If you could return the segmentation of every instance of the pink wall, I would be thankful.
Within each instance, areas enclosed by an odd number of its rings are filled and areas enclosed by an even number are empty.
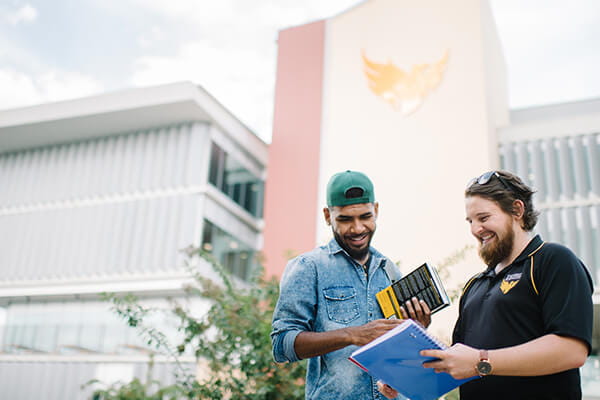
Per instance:
[[[317,22],[281,31],[278,40],[278,58],[272,143],[269,148],[269,160],[265,194],[264,264],[268,275],[281,276],[287,261],[289,253],[297,254],[312,249],[315,245],[317,216],[321,213],[318,201],[318,189],[323,77],[325,21]]]

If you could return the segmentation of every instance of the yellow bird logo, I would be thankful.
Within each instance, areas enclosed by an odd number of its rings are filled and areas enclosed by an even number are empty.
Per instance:
[[[407,72],[399,68],[389,61],[384,64],[375,62],[368,59],[363,49],[362,54],[362,58],[364,65],[364,72],[367,78],[370,90],[376,95],[388,103],[396,110],[405,115],[412,113],[420,106],[427,95],[440,84],[445,71],[450,52],[447,50],[438,62],[431,64],[416,64]]]
[[[501,282],[500,289],[504,295],[505,294],[507,293],[520,281],[518,280],[510,281],[510,282],[504,280]]]

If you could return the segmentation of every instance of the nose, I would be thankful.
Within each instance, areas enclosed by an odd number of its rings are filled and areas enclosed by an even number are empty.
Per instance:
[[[483,230],[482,225],[476,222],[472,222],[470,226],[472,235],[477,236]]]
[[[360,219],[357,218],[353,220],[351,225],[350,228],[352,233],[362,233],[364,230],[364,226]]]

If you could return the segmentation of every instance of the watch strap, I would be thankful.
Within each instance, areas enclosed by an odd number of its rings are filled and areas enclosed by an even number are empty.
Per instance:
[[[481,349],[480,352],[480,361],[487,361],[489,360],[488,355],[488,350]]]

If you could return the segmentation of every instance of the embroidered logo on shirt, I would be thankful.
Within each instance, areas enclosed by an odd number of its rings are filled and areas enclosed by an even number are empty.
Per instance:
[[[505,276],[505,277],[501,283],[500,288],[503,294],[507,294],[519,281],[521,277],[522,273],[514,273],[516,274],[512,274]]]

